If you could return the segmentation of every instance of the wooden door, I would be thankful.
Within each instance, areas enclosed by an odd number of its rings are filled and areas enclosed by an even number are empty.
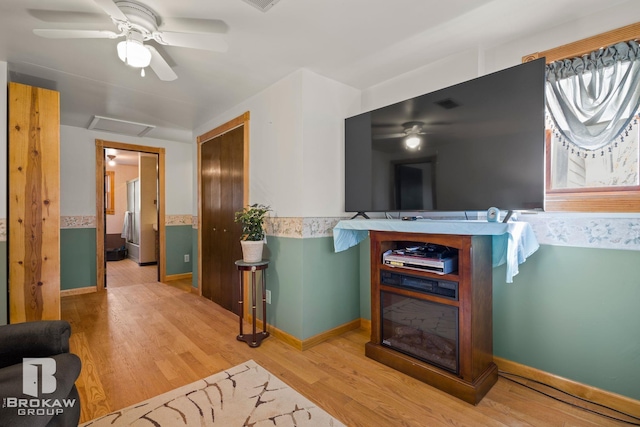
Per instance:
[[[242,126],[203,143],[201,147],[201,167],[202,239],[202,295],[234,313],[239,314],[239,275],[233,262],[242,258],[240,243],[241,225],[234,223],[234,213],[243,208],[244,182],[244,145],[243,140],[244,130]]]
[[[59,140],[59,92],[10,82],[8,107],[9,159],[9,307],[10,323],[30,321],[60,319],[60,215]]]

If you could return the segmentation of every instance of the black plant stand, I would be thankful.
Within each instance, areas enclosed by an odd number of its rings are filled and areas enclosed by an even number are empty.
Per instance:
[[[248,263],[238,259],[235,263],[240,275],[240,289],[239,306],[240,310],[239,319],[239,333],[237,340],[246,342],[251,347],[259,347],[262,341],[270,335],[266,330],[267,325],[266,318],[266,286],[265,271],[268,267],[269,261],[263,261],[252,263]],[[243,272],[251,272],[252,298],[252,334],[243,334],[244,295],[244,278]],[[261,276],[262,304],[262,332],[256,333],[256,305],[257,307],[256,274],[257,271],[262,271]]]

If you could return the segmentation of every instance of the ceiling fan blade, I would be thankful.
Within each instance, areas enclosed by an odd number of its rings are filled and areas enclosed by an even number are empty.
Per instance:
[[[189,33],[226,33],[228,30],[228,26],[224,21],[215,19],[183,18],[168,18],[161,21],[160,30],[167,31]]]
[[[97,24],[112,23],[104,14],[81,12],[67,11],[44,10],[38,9],[27,9],[27,13],[33,17],[43,22],[58,23],[89,24]]]
[[[173,81],[178,77],[171,67],[166,61],[160,54],[156,48],[150,45],[146,44],[145,45],[150,51],[152,55],[150,65],[151,69],[155,72],[159,79],[163,81]]]
[[[378,140],[381,139],[391,139],[398,138],[406,136],[406,134],[404,133],[395,133],[393,134],[373,135],[372,134],[372,139]]]
[[[221,52],[226,52],[228,49],[228,45],[223,35],[217,34],[191,33],[169,32],[156,32],[152,35],[158,43],[166,45]]]
[[[34,29],[33,32],[38,36],[51,39],[81,39],[85,38],[90,39],[113,39],[117,38],[121,35],[112,31],[102,30],[81,30],[59,29]]]
[[[111,17],[120,21],[128,21],[128,18],[126,16],[117,6],[112,0],[93,0],[99,6]]]

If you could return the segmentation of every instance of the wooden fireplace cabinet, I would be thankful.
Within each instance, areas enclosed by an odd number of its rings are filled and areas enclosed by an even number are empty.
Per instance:
[[[371,231],[371,341],[364,346],[366,356],[435,387],[475,406],[498,380],[498,370],[493,361],[492,316],[492,236],[478,235],[458,235]],[[391,292],[426,301],[455,306],[458,310],[458,373],[453,373],[382,344],[381,305],[381,292]],[[447,246],[458,250],[458,271],[442,275],[426,271],[387,266],[382,263],[383,253],[388,250],[429,243]],[[380,283],[382,271],[386,271],[433,279],[458,282],[458,301],[429,294],[391,287]]]

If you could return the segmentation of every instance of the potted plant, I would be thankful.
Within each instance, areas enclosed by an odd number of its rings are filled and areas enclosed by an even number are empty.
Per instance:
[[[257,203],[246,207],[241,211],[235,212],[235,222],[242,224],[242,231],[241,242],[243,254],[243,261],[248,262],[260,262],[262,258],[263,247],[266,234],[264,230],[264,220],[268,212],[271,211],[270,207]]]

